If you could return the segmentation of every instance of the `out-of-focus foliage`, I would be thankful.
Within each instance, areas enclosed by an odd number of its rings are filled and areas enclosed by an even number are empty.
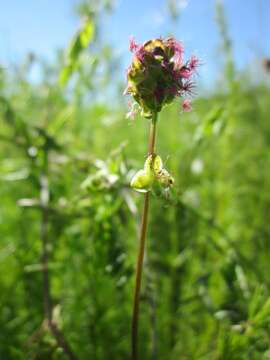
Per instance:
[[[68,90],[59,85],[59,63],[51,71],[47,65],[43,67],[44,81],[38,84],[29,81],[29,65],[12,74],[1,70],[0,77],[0,192],[1,196],[0,219],[0,360],[67,359],[49,331],[43,328],[42,230],[46,222],[53,312],[53,319],[65,336],[78,358],[83,360],[128,359],[130,351],[130,326],[135,263],[137,252],[137,237],[142,196],[129,189],[130,178],[144,164],[148,129],[148,121],[139,117],[132,123],[125,119],[125,109],[117,97],[112,106],[94,96],[91,101],[83,101],[90,93],[96,95],[107,90],[107,81],[99,82],[99,72],[92,72],[89,87],[77,80],[77,85]],[[178,103],[166,108],[160,116],[158,143],[159,152],[175,180],[174,189],[168,198],[152,197],[146,262],[144,272],[140,327],[140,359],[253,360],[270,360],[270,312],[269,273],[270,139],[270,88],[265,84],[252,84],[243,76],[224,72],[229,92],[216,91],[214,95],[196,98],[193,113],[181,115]],[[107,56],[107,69],[114,61],[114,57]],[[92,38],[87,31],[87,43]],[[48,191],[44,192],[45,177]],[[48,217],[43,216],[45,206]]]
[[[87,48],[93,39],[94,35],[95,27],[93,20],[91,18],[87,17],[84,22],[81,28],[77,33],[72,40],[67,52],[66,57],[66,64],[61,72],[60,77],[60,81],[64,86],[69,79],[72,74],[75,70],[79,60],[80,55],[85,48]]]

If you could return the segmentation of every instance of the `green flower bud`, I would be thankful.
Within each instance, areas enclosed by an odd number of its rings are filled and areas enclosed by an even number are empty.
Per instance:
[[[130,184],[133,189],[139,192],[146,192],[150,190],[155,183],[160,185],[164,188],[168,188],[172,186],[174,182],[173,178],[165,168],[163,168],[163,163],[161,157],[154,154],[149,156],[146,160],[144,165],[144,169],[138,171],[133,177]]]

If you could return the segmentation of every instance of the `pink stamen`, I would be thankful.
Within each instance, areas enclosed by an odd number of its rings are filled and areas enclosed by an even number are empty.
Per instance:
[[[147,52],[143,46],[142,45],[138,45],[134,56],[142,63],[144,62],[145,56],[147,53]]]
[[[191,101],[190,99],[185,99],[182,104],[182,108],[184,112],[190,112],[192,110],[192,106]]]
[[[189,66],[190,70],[194,71],[199,65],[199,59],[194,55],[192,55],[189,61]]]
[[[193,82],[189,80],[190,81],[187,81],[183,84],[182,85],[181,90],[180,90],[182,94],[184,93],[188,93],[189,95],[193,95],[195,86],[194,82]]]
[[[134,36],[131,36],[129,42],[129,50],[132,52],[136,51],[139,45],[137,44],[136,44]]]
[[[188,67],[185,66],[181,68],[179,72],[180,77],[181,77],[185,79],[191,78],[190,77],[192,74],[192,70]]]

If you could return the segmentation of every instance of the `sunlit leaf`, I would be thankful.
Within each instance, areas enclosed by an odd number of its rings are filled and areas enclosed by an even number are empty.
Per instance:
[[[71,42],[67,51],[67,57],[66,64],[62,70],[60,74],[60,84],[65,85],[70,78],[73,73],[78,65],[79,58],[83,50],[88,47],[94,38],[95,31],[95,27],[93,19],[87,17],[83,24],[81,28],[75,35]]]

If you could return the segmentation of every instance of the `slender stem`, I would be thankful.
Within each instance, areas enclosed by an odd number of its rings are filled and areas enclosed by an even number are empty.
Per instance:
[[[137,261],[135,283],[135,287],[133,307],[132,328],[131,336],[132,348],[132,360],[138,360],[138,330],[139,310],[140,300],[141,282],[143,265],[145,244],[146,238],[147,229],[148,221],[149,199],[149,192],[146,192],[144,196],[144,201],[141,225],[139,245],[139,251]],[[148,150],[148,156],[154,153],[156,137],[156,132],[157,114],[153,114],[150,131]]]
[[[148,155],[149,155],[153,154],[155,149],[156,133],[156,132],[157,114],[154,114],[152,120],[150,130],[149,142],[148,151]]]

